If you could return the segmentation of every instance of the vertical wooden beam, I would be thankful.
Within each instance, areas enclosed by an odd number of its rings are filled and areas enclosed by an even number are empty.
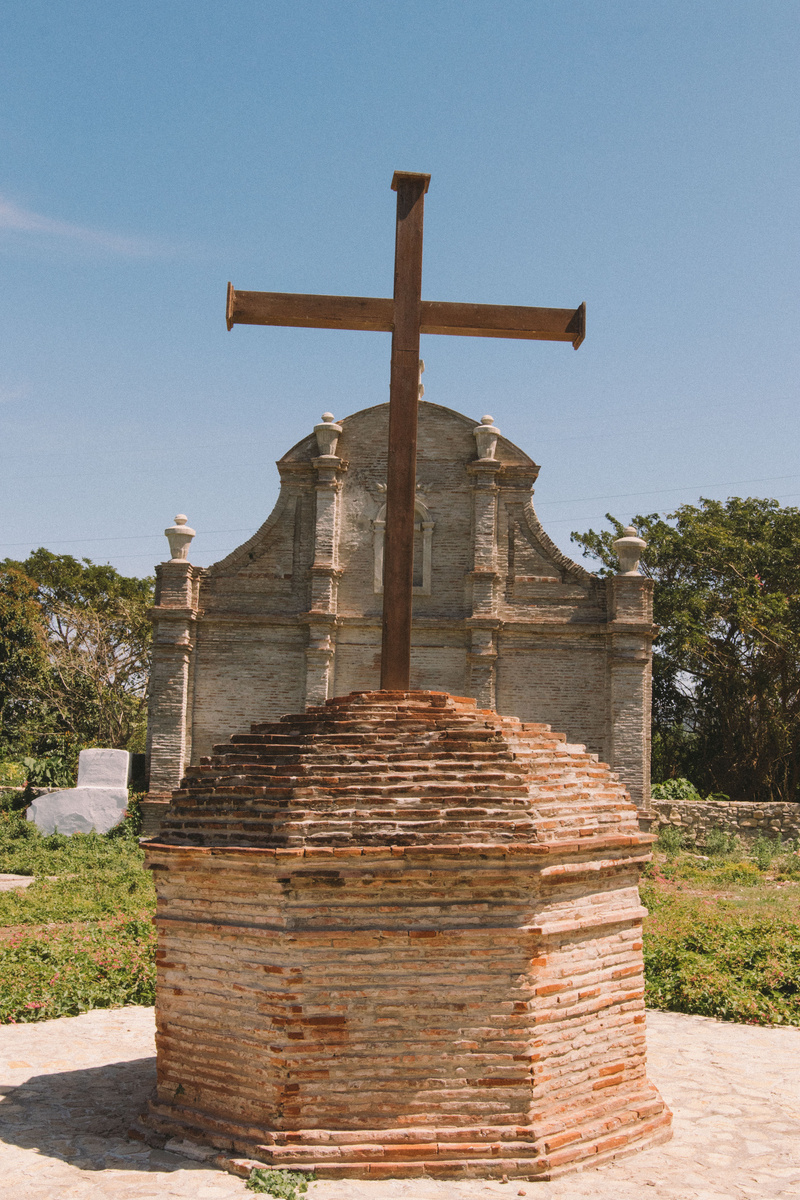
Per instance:
[[[424,198],[430,179],[430,175],[395,172],[391,188],[397,192],[397,206],[394,293],[394,326],[392,340],[384,562],[383,624],[380,686],[382,690],[408,690],[410,683],[410,667],[417,424],[419,393],[419,357]]]

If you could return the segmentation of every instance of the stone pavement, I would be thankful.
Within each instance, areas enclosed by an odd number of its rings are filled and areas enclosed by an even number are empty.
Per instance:
[[[712,1200],[800,1197],[800,1030],[728,1024],[701,1017],[651,1012],[648,1017],[650,1074],[675,1114],[675,1137],[667,1145],[548,1183],[500,1183],[415,1180],[381,1182],[323,1181],[311,1185],[306,1200],[485,1200],[526,1194],[532,1200]],[[146,1200],[179,1197],[207,1200],[250,1197],[242,1180],[173,1153],[153,1150],[125,1136],[153,1083],[153,1009],[132,1007],[40,1023],[0,1027],[0,1195],[6,1200]]]
[[[0,873],[0,891],[9,891],[27,887],[34,882],[35,876],[32,875],[26,876],[15,874],[8,874]]]

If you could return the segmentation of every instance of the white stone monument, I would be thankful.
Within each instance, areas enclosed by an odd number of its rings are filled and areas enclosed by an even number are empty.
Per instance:
[[[60,833],[68,836],[76,832],[87,833],[94,829],[99,833],[105,833],[121,822],[129,798],[127,789],[131,758],[128,751],[113,749],[87,749],[80,752],[77,784],[76,788],[43,794],[33,801],[27,811],[27,819],[33,821],[43,834]]]

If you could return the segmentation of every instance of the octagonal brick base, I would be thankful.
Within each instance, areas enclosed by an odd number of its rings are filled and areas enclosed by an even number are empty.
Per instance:
[[[193,1140],[280,1167],[313,1169],[322,1177],[382,1178],[419,1176],[542,1179],[667,1139],[672,1117],[646,1076],[639,875],[651,838],[639,832],[635,810],[610,769],[545,726],[522,724],[442,693],[358,693],[236,736],[189,772],[147,854],[158,889],[158,1092],[143,1122],[150,1134]]]

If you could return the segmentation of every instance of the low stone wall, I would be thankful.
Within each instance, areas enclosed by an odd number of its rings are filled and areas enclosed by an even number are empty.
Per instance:
[[[752,841],[760,834],[773,839],[780,834],[783,841],[800,837],[800,804],[787,802],[773,802],[761,804],[724,801],[663,801],[654,799],[650,802],[657,815],[650,830],[655,833],[665,826],[679,827],[690,840],[702,841],[707,832],[717,828],[737,834],[745,840]]]

